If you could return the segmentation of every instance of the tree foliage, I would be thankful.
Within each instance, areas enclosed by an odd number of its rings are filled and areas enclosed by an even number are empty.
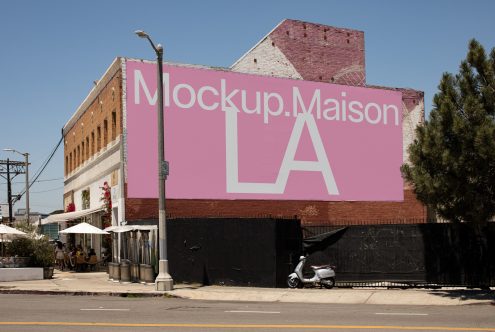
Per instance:
[[[410,164],[403,165],[401,170],[406,180],[410,181],[419,200],[433,209],[442,218],[453,221],[466,221],[484,223],[495,215],[495,47],[487,57],[482,45],[473,39],[470,43],[466,59],[461,63],[458,74],[444,73],[433,101],[433,109],[430,115],[430,119],[416,129],[416,138],[409,148]]]

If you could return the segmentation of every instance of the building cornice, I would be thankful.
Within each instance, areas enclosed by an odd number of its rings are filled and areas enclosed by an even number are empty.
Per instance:
[[[69,132],[79,119],[98,96],[101,92],[111,80],[120,68],[120,57],[117,57],[107,69],[101,78],[100,78],[84,100],[77,109],[75,113],[71,117],[62,129],[62,135],[65,137],[68,132]]]

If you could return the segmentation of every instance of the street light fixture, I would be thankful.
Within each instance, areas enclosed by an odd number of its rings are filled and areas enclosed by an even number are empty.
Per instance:
[[[3,151],[10,152],[14,152],[24,156],[25,158],[25,165],[26,169],[25,173],[25,177],[26,189],[25,187],[26,195],[26,220],[28,224],[30,221],[30,217],[29,219],[30,214],[29,207],[29,153],[23,153],[11,148],[5,148],[7,149],[3,149]]]
[[[134,33],[140,37],[148,40],[156,54],[157,58],[157,86],[158,94],[157,111],[158,133],[158,176],[159,198],[159,273],[155,281],[156,290],[163,291],[173,290],[173,280],[168,271],[167,246],[166,230],[165,189],[165,184],[168,173],[168,163],[165,159],[164,138],[164,125],[163,102],[163,72],[162,68],[163,56],[163,48],[161,44],[155,45],[148,34],[142,30],[138,30]]]

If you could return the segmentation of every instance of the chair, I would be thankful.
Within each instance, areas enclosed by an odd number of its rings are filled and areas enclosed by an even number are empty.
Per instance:
[[[99,263],[96,255],[91,255],[87,263],[91,271],[95,271]]]
[[[77,255],[76,258],[76,271],[82,271],[86,270],[86,265],[87,263],[85,258],[84,255]]]

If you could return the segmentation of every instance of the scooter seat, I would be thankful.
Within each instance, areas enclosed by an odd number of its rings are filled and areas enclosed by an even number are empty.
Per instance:
[[[323,265],[319,266],[312,266],[310,267],[314,270],[326,268],[331,268],[331,266],[329,265]]]

